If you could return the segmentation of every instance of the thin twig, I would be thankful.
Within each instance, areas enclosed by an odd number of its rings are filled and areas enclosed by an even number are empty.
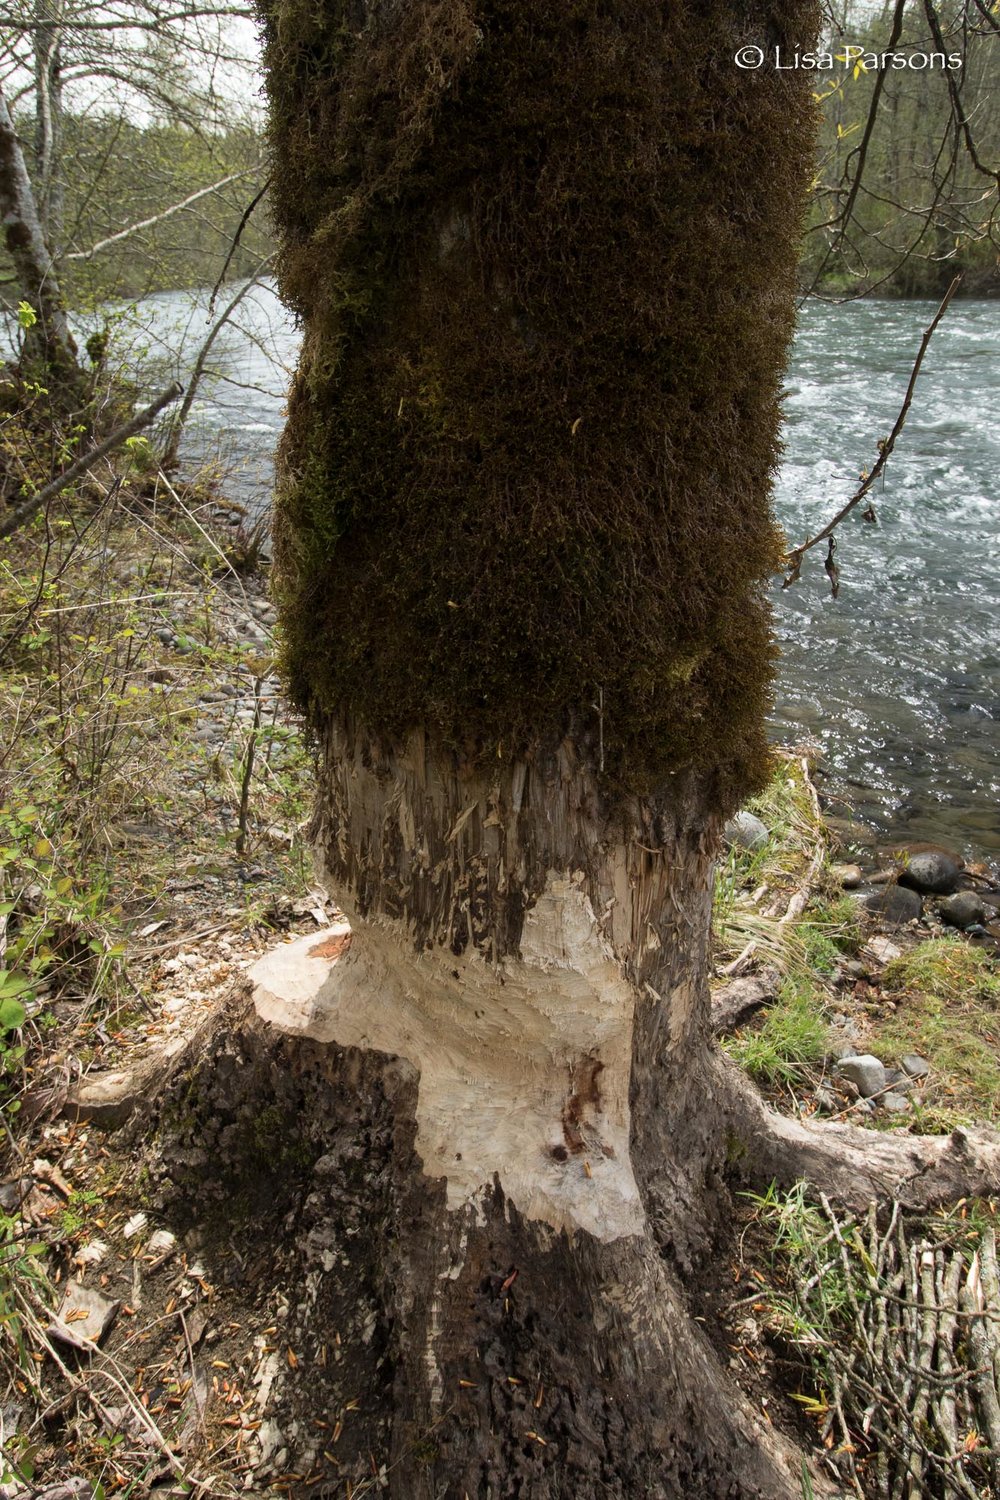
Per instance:
[[[878,459],[855,493],[825,527],[787,553],[782,566],[787,572],[782,587],[787,588],[799,580],[804,553],[831,537],[834,531],[869,492],[884,470],[889,457],[904,426],[911,404],[918,376],[929,344],[962,278],[955,276],[931,322],[925,330],[911,372],[904,399],[889,437],[878,444],[879,454]]]

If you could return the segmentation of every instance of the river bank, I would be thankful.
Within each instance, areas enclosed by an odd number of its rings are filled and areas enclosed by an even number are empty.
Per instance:
[[[289,937],[327,929],[335,913],[311,879],[306,832],[312,778],[308,749],[275,675],[276,623],[258,538],[209,483],[174,484],[151,474],[116,494],[111,475],[96,474],[86,510],[46,548],[42,537],[21,536],[0,590],[0,616],[20,633],[0,679],[8,737],[3,825],[8,992],[0,1080],[7,1138],[0,1184],[1,1263],[12,1315],[0,1330],[6,1454],[48,1480],[148,1493],[152,1480],[201,1486],[214,1496],[309,1492],[307,1484],[372,1477],[367,1456],[351,1452],[352,1405],[323,1412],[323,1445],[276,1417],[275,1392],[298,1380],[308,1321],[274,1340],[300,1295],[299,1259],[313,1253],[305,1219],[257,1233],[254,1201],[194,1205],[183,1225],[165,1205],[175,1190],[147,1126],[159,1086],[202,1030],[245,1005],[246,972],[265,950]],[[881,1128],[941,1131],[997,1111],[994,962],[968,937],[944,934],[939,897],[911,893],[921,911],[862,910],[857,891],[904,893],[915,856],[885,867],[827,824],[804,757],[780,755],[773,784],[747,812],[763,822],[763,838],[735,840],[718,866],[715,1026],[731,1054],[786,1114],[824,1114]],[[249,1151],[263,1172],[286,1160],[292,1177],[302,1166],[278,1119],[262,1107],[244,1122]],[[995,888],[967,862],[954,879],[983,893]],[[292,1468],[289,1444],[312,1455],[310,1472]],[[720,1330],[730,1318],[733,1281],[717,1310]],[[27,1494],[15,1475],[2,1493]]]

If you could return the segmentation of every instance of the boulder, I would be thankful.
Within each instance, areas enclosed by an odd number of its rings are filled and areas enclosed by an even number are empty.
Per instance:
[[[724,825],[723,838],[727,847],[737,847],[753,852],[758,852],[767,846],[769,835],[766,825],[754,815],[745,811],[740,811]]]
[[[986,914],[984,903],[974,891],[963,890],[946,897],[940,904],[938,910],[942,920],[952,926],[963,929],[983,922]]]
[[[910,921],[919,919],[922,914],[922,900],[917,891],[900,885],[888,885],[883,888],[872,892],[866,897],[864,903],[865,909],[889,925],[904,925]]]
[[[900,884],[922,893],[939,894],[950,894],[956,890],[960,869],[958,862],[944,851],[923,851],[907,856],[905,865],[898,877]]]
[[[880,1093],[886,1088],[887,1080],[886,1069],[879,1059],[870,1054],[859,1054],[841,1058],[834,1068],[837,1074],[855,1084],[862,1098],[869,1098]]]

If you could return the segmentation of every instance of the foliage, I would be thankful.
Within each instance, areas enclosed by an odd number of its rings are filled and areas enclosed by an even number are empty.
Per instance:
[[[903,58],[941,52],[927,17],[934,15],[946,55],[962,57],[960,67],[874,67],[861,61],[844,67],[845,47],[852,44],[881,55],[891,32],[895,2],[875,7],[847,3],[839,7],[838,26],[825,44],[837,63],[833,69],[812,74],[821,117],[818,163],[801,271],[803,285],[833,296],[877,291],[881,295],[940,297],[956,273],[963,272],[965,294],[994,294],[998,291],[997,250],[1000,238],[995,175],[1000,153],[1000,130],[992,103],[999,82],[995,18],[985,7],[957,0],[906,6],[897,51]],[[844,234],[841,218],[852,180],[859,171],[862,181]],[[861,149],[878,87],[882,90],[862,165]]]

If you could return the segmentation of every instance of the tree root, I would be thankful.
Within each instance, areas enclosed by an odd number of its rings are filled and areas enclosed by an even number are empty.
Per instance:
[[[716,1067],[715,1096],[726,1125],[730,1159],[737,1157],[740,1174],[757,1184],[775,1181],[783,1185],[803,1180],[838,1204],[858,1212],[874,1201],[880,1204],[894,1200],[911,1212],[927,1211],[969,1196],[990,1196],[1000,1191],[1000,1134],[986,1127],[960,1128],[945,1136],[924,1136],[899,1133],[890,1134],[836,1122],[808,1122],[787,1117],[768,1108],[753,1085],[734,1065],[719,1057]]]

